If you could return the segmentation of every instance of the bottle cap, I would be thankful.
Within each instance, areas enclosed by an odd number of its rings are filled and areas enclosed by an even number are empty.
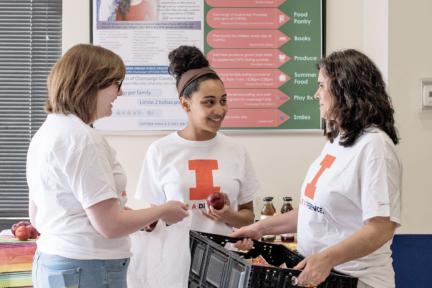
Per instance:
[[[272,201],[273,199],[273,197],[269,196],[265,197],[264,196],[263,201]]]
[[[282,198],[284,199],[282,200],[287,201],[292,201],[292,197],[288,196]]]

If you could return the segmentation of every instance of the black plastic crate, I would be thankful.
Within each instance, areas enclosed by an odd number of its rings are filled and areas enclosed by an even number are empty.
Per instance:
[[[285,288],[296,287],[296,280],[301,271],[288,268],[267,267],[251,264],[245,259],[254,258],[260,255],[271,265],[278,266],[285,263],[287,267],[293,267],[304,258],[301,255],[294,252],[281,245],[258,241],[254,241],[254,248],[247,253],[240,253],[228,250],[224,248],[225,244],[229,242],[235,243],[238,239],[218,235],[194,231],[190,231],[190,236],[191,260],[191,267],[189,277],[189,287],[194,288],[198,287],[207,288],[241,288],[245,287],[274,288],[283,287]],[[333,271],[325,281],[317,287],[322,288],[356,288],[358,279]]]

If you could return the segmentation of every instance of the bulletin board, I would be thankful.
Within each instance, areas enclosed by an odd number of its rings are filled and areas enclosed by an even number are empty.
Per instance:
[[[223,122],[223,129],[232,130],[283,131],[316,131],[322,129],[318,103],[314,98],[318,73],[315,64],[325,52],[325,0],[131,0],[91,0],[91,43],[108,48],[121,56],[125,63],[127,72],[123,85],[123,95],[115,101],[112,116],[96,121],[95,128],[106,131],[167,131],[180,129],[186,125],[187,118],[180,106],[174,80],[168,73],[167,53],[181,45],[192,45],[198,47],[206,54],[211,66],[223,80],[227,93],[229,111]]]

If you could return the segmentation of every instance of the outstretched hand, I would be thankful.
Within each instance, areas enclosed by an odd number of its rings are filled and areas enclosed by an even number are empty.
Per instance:
[[[262,233],[258,227],[258,222],[245,226],[241,227],[242,228],[237,229],[227,236],[238,238],[250,238],[255,240],[259,240],[262,236]]]
[[[173,224],[180,221],[184,218],[189,215],[188,212],[188,205],[178,201],[169,201],[162,205],[164,209],[164,212],[162,217],[160,218],[168,224]]]
[[[304,287],[315,287],[324,282],[329,275],[333,267],[330,260],[327,256],[325,256],[321,253],[316,253],[304,259],[296,265],[293,269],[300,270],[304,270],[300,274],[298,278],[298,285]]]
[[[236,242],[234,245],[237,249],[242,250],[250,250],[253,246],[253,242],[249,239],[252,239],[257,240],[261,238],[262,234],[255,223],[250,225],[241,227],[241,228],[236,230],[230,234],[228,236],[236,238],[246,238],[244,239]]]

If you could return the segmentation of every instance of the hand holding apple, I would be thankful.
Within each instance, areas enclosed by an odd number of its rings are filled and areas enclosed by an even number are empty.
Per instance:
[[[227,221],[235,212],[230,206],[230,201],[228,195],[222,192],[216,192],[208,196],[207,203],[208,208],[207,211],[200,210],[203,215],[208,218],[214,221],[218,222],[222,222],[226,223]]]
[[[208,196],[207,201],[208,206],[212,206],[213,208],[217,210],[221,210],[225,205],[225,197],[223,193],[217,192],[215,192]]]

